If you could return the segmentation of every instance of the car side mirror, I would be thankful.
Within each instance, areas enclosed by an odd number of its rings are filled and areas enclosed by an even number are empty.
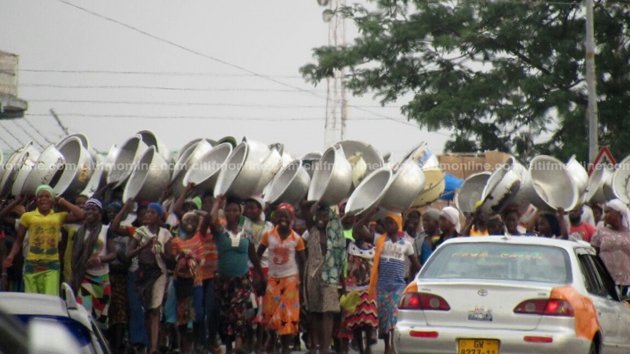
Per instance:
[[[72,354],[81,352],[78,342],[68,330],[63,325],[52,320],[44,319],[32,319],[27,327],[29,342],[29,354]]]

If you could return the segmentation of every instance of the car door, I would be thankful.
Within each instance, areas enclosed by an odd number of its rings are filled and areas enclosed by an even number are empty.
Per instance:
[[[584,281],[584,285],[589,294],[595,307],[602,336],[603,353],[617,353],[619,331],[617,327],[618,320],[617,317],[617,307],[607,290],[605,289],[596,269],[591,259],[593,255],[589,252],[585,250],[576,250],[580,267]]]
[[[622,353],[630,353],[630,310],[627,305],[622,299],[614,282],[607,270],[602,260],[598,256],[590,255],[590,259],[597,273],[599,279],[609,296],[613,298],[612,302],[616,309],[615,313],[617,324],[617,338],[616,342],[617,346],[617,352]]]

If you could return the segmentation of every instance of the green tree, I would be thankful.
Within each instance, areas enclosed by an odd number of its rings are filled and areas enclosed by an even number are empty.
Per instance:
[[[306,80],[315,84],[344,67],[348,72],[346,86],[356,95],[372,94],[384,105],[408,97],[412,98],[401,107],[401,113],[431,131],[443,128],[454,129],[453,138],[445,145],[445,151],[470,152],[494,149],[512,153],[524,159],[537,154],[551,154],[565,160],[574,153],[582,162],[587,160],[587,98],[584,63],[585,16],[582,2],[566,0],[553,1],[521,0],[478,1],[472,0],[451,1],[437,0],[372,0],[373,10],[359,4],[337,10],[337,15],[345,16],[356,24],[360,34],[351,45],[340,47],[326,46],[314,49],[315,61],[299,69]],[[600,144],[609,146],[618,159],[630,153],[630,121],[625,119],[630,107],[630,4],[599,1],[594,5],[595,35],[598,51],[596,58],[599,100]],[[534,139],[544,132],[551,132],[554,136],[549,140],[535,145]]]

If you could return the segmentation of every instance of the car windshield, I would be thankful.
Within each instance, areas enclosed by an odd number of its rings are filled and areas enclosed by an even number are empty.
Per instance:
[[[19,314],[15,316],[20,319],[26,326],[31,320],[36,318],[41,319],[45,319],[54,321],[64,326],[77,341],[78,345],[82,348],[82,353],[94,353],[92,346],[92,335],[88,328],[87,328],[79,322],[68,317],[39,315]]]
[[[472,279],[524,281],[562,284],[571,283],[570,261],[567,252],[561,248],[549,246],[481,242],[479,243],[463,243],[445,244],[438,249],[425,266],[419,276],[422,279]]]

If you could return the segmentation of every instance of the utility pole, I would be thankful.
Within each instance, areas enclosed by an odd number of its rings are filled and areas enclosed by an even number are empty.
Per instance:
[[[70,135],[69,131],[68,130],[62,123],[60,119],[57,115],[53,109],[49,109],[51,114],[57,122],[66,135]]]
[[[593,164],[599,151],[598,142],[598,120],[597,99],[595,61],[594,21],[593,16],[593,0],[585,0],[586,10],[586,41],[585,45],[586,49],[585,57],[586,71],[586,76],[588,95],[588,105],[587,112],[589,131],[588,137],[589,147],[589,162]]]
[[[324,144],[324,149],[326,149],[338,141],[344,139],[344,134],[348,110],[345,82],[345,69],[335,70],[333,78],[327,78],[327,89]],[[345,0],[317,0],[320,6],[329,7],[322,13],[324,21],[328,23],[328,46],[339,47],[345,45],[345,18],[338,12],[345,4]]]

